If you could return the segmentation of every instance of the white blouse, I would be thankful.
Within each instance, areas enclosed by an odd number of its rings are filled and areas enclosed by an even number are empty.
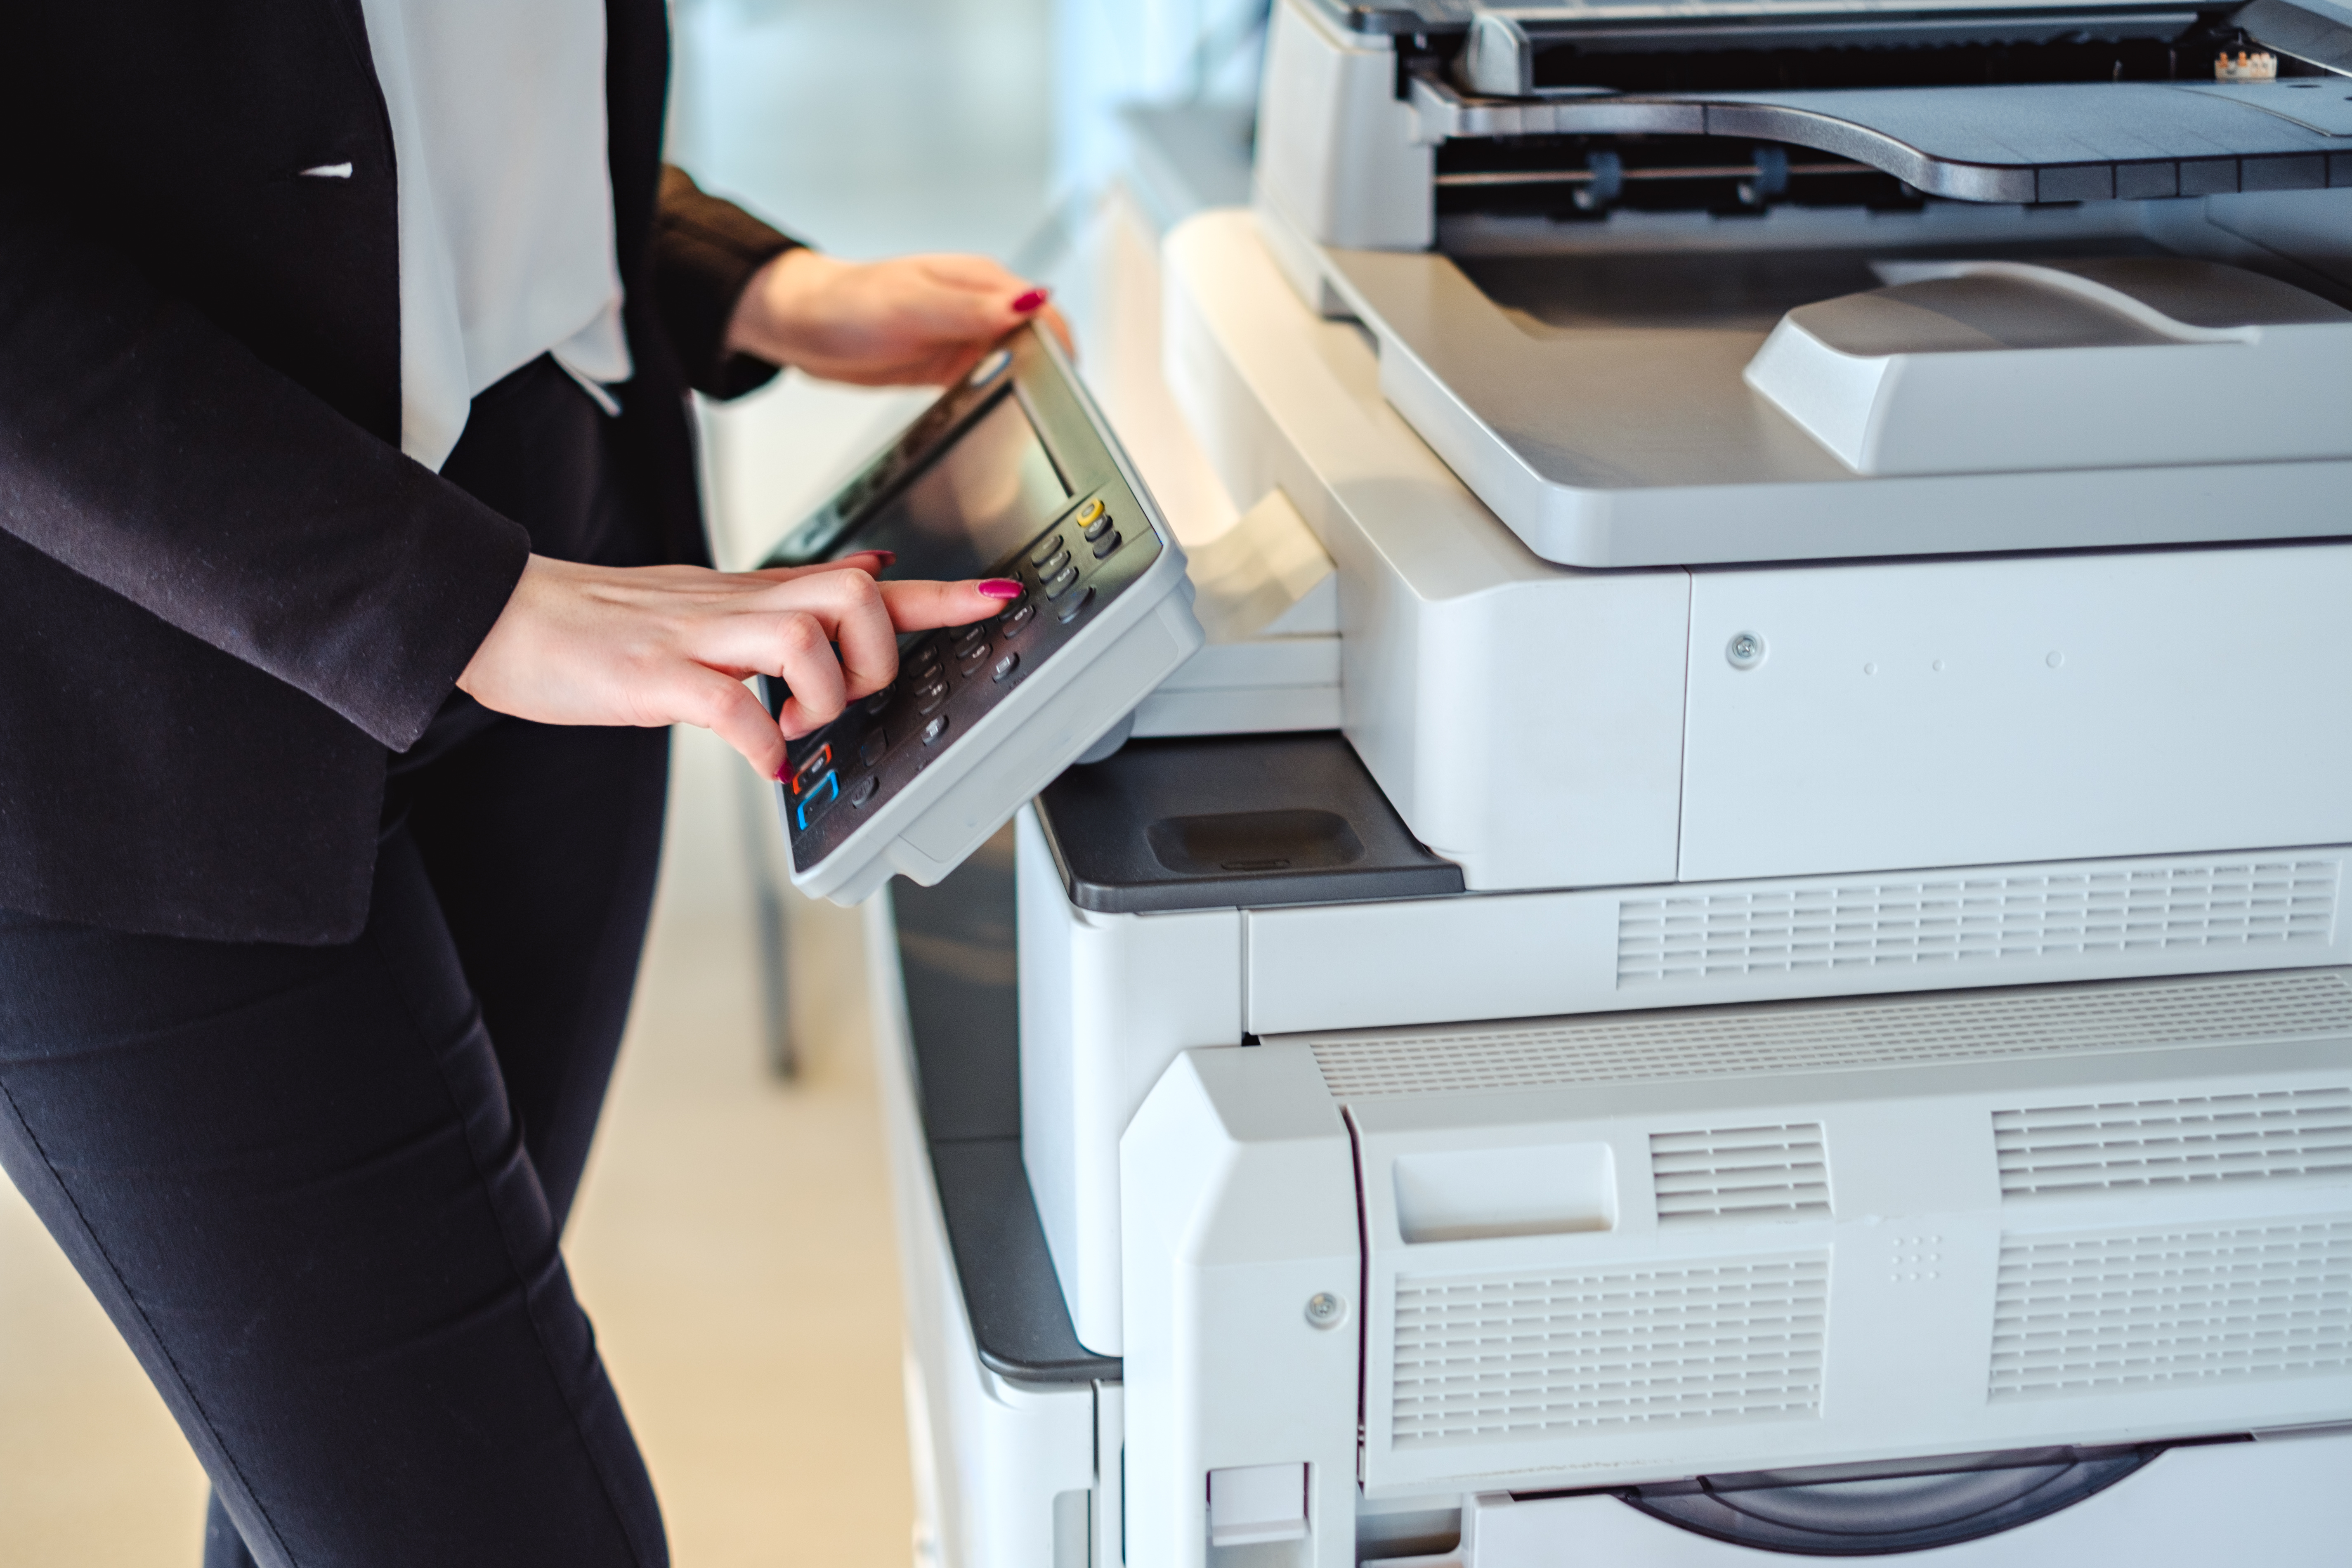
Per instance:
[[[623,328],[607,141],[604,0],[362,0],[372,53],[389,113],[397,168],[404,451],[436,471],[460,439],[474,395],[547,352],[612,409],[602,386],[626,381],[633,372]]]

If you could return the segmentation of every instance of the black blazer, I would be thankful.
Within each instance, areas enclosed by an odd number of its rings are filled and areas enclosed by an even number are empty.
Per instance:
[[[396,176],[390,128],[356,0],[0,0],[0,907],[130,931],[318,944],[354,939],[365,921],[387,755],[415,742],[508,599],[529,550],[524,531],[401,454]],[[741,393],[774,370],[723,353],[723,326],[751,272],[792,242],[658,163],[669,56],[664,0],[607,0],[610,157],[634,380],[621,392],[621,468],[653,559],[707,562],[684,391]],[[299,170],[346,162],[351,179],[301,178]]]

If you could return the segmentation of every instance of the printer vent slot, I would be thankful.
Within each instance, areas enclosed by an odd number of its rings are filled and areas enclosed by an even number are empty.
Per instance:
[[[2186,1228],[2140,1234],[2079,1234],[2004,1237],[2000,1256],[1989,1394],[1994,1400],[2079,1396],[2214,1381],[2352,1373],[2352,1217],[2303,1223]]]
[[[2324,1089],[1996,1110],[1992,1119],[2004,1197],[2082,1196],[2103,1191],[2221,1184],[2250,1180],[2352,1174],[2352,1089]]]
[[[1685,985],[1758,976],[1976,965],[2011,967],[2032,962],[2240,948],[2254,962],[2284,950],[2332,942],[2339,896],[2340,859],[2235,859],[2065,872],[1926,878],[1799,885],[1757,890],[1626,899],[1620,903],[1616,977],[1619,989],[1664,984]]]
[[[1590,1083],[2006,1058],[2066,1052],[2138,1049],[2262,1038],[2309,1037],[2352,1034],[2352,984],[2336,970],[2315,968],[2179,981],[2116,983],[2037,990],[1941,994],[1868,1000],[1580,1016],[1503,1025],[1435,1026],[1307,1036],[1332,1096],[1344,1102],[1411,1096],[1507,1091]]]
[[[1616,1267],[1536,1275],[1400,1280],[1396,1294],[1391,1436],[1397,1447],[1546,1435],[1636,1424],[1808,1418],[1819,1415],[1829,1279],[1828,1253],[1810,1251],[1693,1267]]]
[[[1649,1143],[1657,1215],[1661,1224],[1826,1218],[1832,1214],[1822,1127],[1815,1123],[1651,1134]]]

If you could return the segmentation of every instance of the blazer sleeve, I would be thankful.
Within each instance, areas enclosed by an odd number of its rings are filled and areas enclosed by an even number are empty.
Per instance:
[[[530,552],[527,532],[341,416],[79,226],[39,188],[0,171],[0,529],[194,637],[306,692],[392,750],[405,750],[422,732],[509,599]]]
[[[728,399],[758,388],[778,374],[778,366],[753,356],[726,351],[725,335],[737,304],[754,274],[777,256],[801,245],[733,204],[703,192],[683,170],[666,164],[662,171],[653,242],[652,271],[657,309],[665,330],[694,389]]]

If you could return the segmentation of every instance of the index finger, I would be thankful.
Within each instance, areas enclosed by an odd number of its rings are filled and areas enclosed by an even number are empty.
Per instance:
[[[866,549],[832,560],[795,566],[765,566],[747,571],[740,575],[782,582],[822,573],[849,568],[864,571],[870,576],[877,576],[896,561],[896,552],[881,549]]]
[[[989,579],[988,584],[1015,589],[1013,595],[983,592],[981,580],[954,583],[922,581],[883,581],[877,584],[895,628],[903,632],[966,625],[1002,613],[1020,586],[1009,579]]]

